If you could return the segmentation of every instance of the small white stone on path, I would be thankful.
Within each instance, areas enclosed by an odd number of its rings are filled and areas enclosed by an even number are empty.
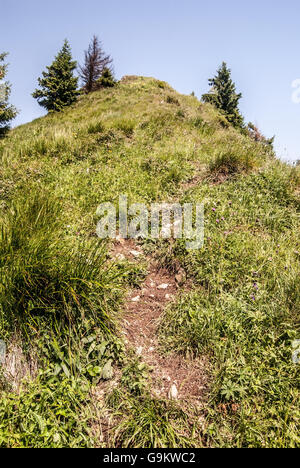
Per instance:
[[[169,286],[169,284],[165,283],[167,284],[161,284],[161,285],[157,287],[157,289],[164,290],[168,288]]]
[[[178,392],[177,388],[175,384],[173,384],[170,389],[169,394],[169,399],[176,400],[178,396]]]
[[[139,257],[141,254],[141,252],[135,250],[131,250],[133,251],[129,251],[131,252],[129,253],[135,257]]]
[[[140,356],[142,353],[143,349],[144,348],[140,346],[140,348],[139,346],[136,350],[136,354]]]
[[[140,300],[140,296],[137,296],[133,298],[130,300],[133,302],[139,302]]]

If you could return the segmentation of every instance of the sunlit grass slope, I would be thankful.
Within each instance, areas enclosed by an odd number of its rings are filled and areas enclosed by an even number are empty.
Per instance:
[[[15,388],[7,375],[0,375],[0,446],[7,447],[79,447],[110,444],[121,446],[259,446],[299,446],[299,367],[291,359],[293,340],[300,338],[299,172],[275,159],[269,146],[256,142],[229,126],[225,118],[209,105],[201,103],[194,97],[180,95],[163,82],[150,78],[126,77],[113,89],[99,91],[83,97],[64,113],[49,115],[13,130],[6,139],[0,141],[1,171],[0,188],[1,220],[0,243],[0,337],[9,344],[22,343],[24,355],[35,355],[39,370],[33,380]],[[107,243],[96,238],[96,208],[103,201],[117,202],[120,194],[128,194],[129,202],[180,201],[205,202],[206,233],[204,246],[200,251],[186,252],[184,242],[146,242],[146,248],[154,250],[163,265],[181,264],[193,286],[191,291],[166,311],[161,330],[162,346],[177,352],[208,356],[210,364],[207,370],[211,380],[210,397],[204,406],[201,420],[191,423],[189,414],[167,402],[154,400],[149,394],[139,367],[126,352],[117,332],[125,291],[143,280],[146,266],[114,261],[109,256]],[[98,407],[93,392],[99,381],[112,378],[114,365],[126,372],[122,385]],[[116,412],[119,425],[107,436],[101,438],[100,418]]]

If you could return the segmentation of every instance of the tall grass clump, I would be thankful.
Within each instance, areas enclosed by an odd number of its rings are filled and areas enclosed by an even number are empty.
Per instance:
[[[10,359],[18,359],[17,355],[8,357],[1,374],[0,403],[0,447],[89,447],[94,445],[94,437],[90,429],[92,418],[90,390],[100,379],[110,379],[113,375],[113,363],[120,358],[122,347],[115,333],[115,314],[119,307],[126,276],[126,270],[108,262],[105,245],[96,240],[83,242],[65,235],[61,204],[48,190],[31,187],[31,191],[19,193],[5,210],[0,233],[0,338],[5,340],[9,348],[11,340],[18,340],[26,356],[30,355],[37,363],[37,376],[27,376],[31,381],[18,382],[18,395],[12,390],[17,376],[7,374],[6,367]]]
[[[112,407],[114,416],[119,420],[118,425],[114,427],[111,433],[110,443],[119,448],[172,448],[195,447],[195,438],[190,436],[191,429],[187,414],[173,403],[162,400],[154,399],[146,392],[140,397],[131,395],[124,390],[116,389],[108,398],[109,405]]]
[[[272,148],[268,146],[255,142],[253,142],[248,138],[240,134],[235,135],[229,133],[228,129],[226,134],[224,131],[218,145],[212,143],[213,147],[217,146],[217,150],[215,156],[209,161],[209,172],[214,176],[228,176],[228,177],[241,174],[247,174],[256,170],[263,166],[266,162],[271,160],[274,155]],[[231,133],[235,131],[230,128]]]
[[[112,322],[111,312],[114,308],[114,303],[120,295],[118,288],[118,272],[107,265],[105,246],[96,240],[91,244],[73,241],[71,245],[63,237],[61,229],[62,221],[60,205],[49,192],[42,191],[34,193],[27,192],[18,197],[6,211],[1,227],[0,248],[0,276],[1,280],[0,299],[1,321],[10,324],[12,328],[26,326],[40,320],[45,322],[58,321],[64,324],[92,316],[95,321],[105,328],[111,326]]]

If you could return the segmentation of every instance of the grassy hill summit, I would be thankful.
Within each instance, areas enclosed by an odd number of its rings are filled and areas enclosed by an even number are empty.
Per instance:
[[[299,447],[299,366],[295,349],[300,336],[299,322],[300,304],[300,170],[278,160],[269,144],[235,128],[211,104],[201,102],[194,96],[180,95],[165,82],[150,78],[126,76],[115,86],[85,95],[63,112],[50,114],[13,130],[0,143],[1,169],[0,190],[1,216],[0,245],[0,447]],[[199,250],[188,250],[183,239],[99,239],[96,234],[97,208],[101,203],[112,202],[118,207],[119,194],[127,194],[129,203],[205,203],[205,245]]]

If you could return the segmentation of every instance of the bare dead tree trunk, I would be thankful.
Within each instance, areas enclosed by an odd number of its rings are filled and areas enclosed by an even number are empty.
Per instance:
[[[81,66],[79,66],[79,73],[84,89],[88,93],[97,89],[97,81],[101,76],[104,69],[108,69],[112,70],[112,65],[113,61],[110,55],[108,55],[104,52],[101,41],[94,35],[90,44],[87,51],[85,51],[85,55],[84,64]]]

